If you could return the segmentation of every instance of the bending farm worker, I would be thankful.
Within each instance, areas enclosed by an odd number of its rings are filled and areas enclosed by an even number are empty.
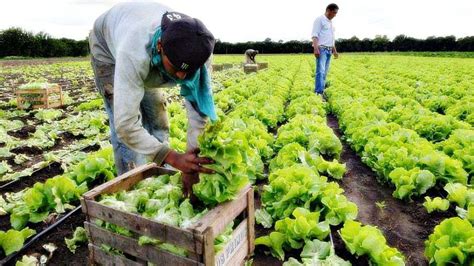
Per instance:
[[[245,52],[245,63],[248,64],[256,64],[256,62],[255,58],[258,53],[258,50],[248,49]]]
[[[333,54],[336,59],[338,58],[338,53],[335,45],[334,28],[331,20],[337,15],[339,9],[337,5],[333,3],[328,5],[324,14],[316,18],[313,24],[312,35],[312,43],[314,50],[314,54],[316,58],[315,92],[318,94],[323,94],[326,84],[326,79],[330,64],[331,55]]]
[[[111,140],[113,146],[115,163],[118,173],[121,174],[137,166],[151,161],[161,165],[166,163],[183,172],[183,186],[185,194],[190,193],[192,184],[198,181],[200,173],[213,173],[202,165],[213,163],[211,159],[198,157],[197,137],[203,129],[208,119],[213,121],[217,120],[206,62],[211,56],[215,42],[213,35],[200,20],[175,11],[161,4],[150,2],[119,3],[96,19],[89,39],[96,86],[104,101],[106,111],[109,117]],[[169,128],[165,104],[166,100],[161,91],[176,85],[181,85],[181,95],[185,97],[185,105],[188,119],[187,142],[187,152],[183,154],[173,150],[168,145]]]

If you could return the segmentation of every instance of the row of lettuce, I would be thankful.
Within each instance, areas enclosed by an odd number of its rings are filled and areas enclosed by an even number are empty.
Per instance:
[[[474,93],[472,86],[474,79],[472,72],[474,62],[470,59],[440,58],[418,58],[398,56],[377,56],[356,55],[345,58],[344,64],[340,64],[333,70],[342,72],[347,77],[357,77],[352,80],[356,85],[360,82],[371,84],[371,90],[364,90],[369,96],[371,91],[384,91],[389,98],[383,101],[399,101],[399,98],[403,99],[408,98],[415,100],[430,111],[450,116],[474,126]]]
[[[301,262],[294,258],[289,258],[284,265],[318,265],[322,264],[339,265],[351,264],[336,256],[331,241],[331,227],[343,226],[339,232],[348,250],[356,256],[367,255],[372,263],[379,265],[404,265],[404,256],[394,248],[389,247],[381,231],[370,225],[365,226],[353,220],[357,217],[358,207],[343,195],[343,189],[335,182],[328,181],[328,176],[337,179],[342,178],[345,171],[345,165],[338,162],[342,149],[341,143],[326,123],[326,104],[312,92],[312,81],[308,80],[312,70],[310,62],[302,59],[291,78],[289,86],[281,91],[287,105],[284,112],[287,122],[279,127],[274,147],[276,155],[269,163],[268,184],[264,186],[261,194],[262,208],[256,212],[257,221],[265,227],[275,229],[270,234],[256,239],[256,244],[267,246],[273,255],[281,260],[285,260],[285,252],[302,249],[300,256]],[[375,238],[373,245],[361,245],[367,238]],[[275,89],[271,88],[267,93],[275,93]]]
[[[395,188],[392,196],[406,200],[426,194],[429,189],[438,190],[443,197],[425,197],[424,205],[428,211],[446,211],[453,204],[460,218],[447,219],[437,226],[427,241],[425,254],[432,263],[441,265],[445,263],[471,264],[474,259],[473,243],[474,239],[474,190],[472,186],[474,182],[474,131],[469,123],[461,121],[463,117],[454,117],[449,114],[438,114],[419,104],[429,102],[431,91],[422,90],[417,87],[416,83],[412,86],[408,85],[413,79],[401,77],[393,78],[399,71],[391,72],[391,68],[375,73],[365,73],[373,71],[363,67],[366,62],[364,57],[356,58],[335,69],[327,93],[332,111],[336,114],[347,141],[356,152],[361,156],[363,161],[377,173],[380,181],[389,184]],[[460,104],[464,97],[469,97],[468,93],[451,88],[432,91],[435,99],[440,93],[457,92],[445,97],[459,97],[456,104]],[[472,103],[468,109],[469,113],[473,112]],[[423,76],[414,76],[424,82]],[[407,92],[408,88],[412,89],[412,95]],[[394,79],[398,84],[391,83]],[[422,98],[420,91],[425,93]]]

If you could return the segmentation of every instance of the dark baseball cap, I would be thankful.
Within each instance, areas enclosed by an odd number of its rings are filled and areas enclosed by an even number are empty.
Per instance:
[[[162,16],[161,26],[162,30],[161,41],[164,53],[175,67],[180,70],[191,73],[197,70],[203,65],[213,52],[215,41],[214,37],[201,21],[197,19],[178,12],[167,12]]]

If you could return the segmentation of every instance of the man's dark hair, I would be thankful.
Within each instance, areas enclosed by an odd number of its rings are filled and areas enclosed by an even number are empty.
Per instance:
[[[327,10],[334,11],[339,9],[339,7],[334,3],[332,3],[328,5],[326,9],[327,12]]]

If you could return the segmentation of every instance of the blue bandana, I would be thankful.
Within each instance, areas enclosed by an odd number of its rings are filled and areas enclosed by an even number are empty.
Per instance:
[[[161,56],[157,50],[157,43],[161,36],[162,32],[160,26],[153,36],[151,45],[152,53],[151,63],[152,67],[157,67],[160,72],[169,79],[172,80],[181,86],[180,94],[190,101],[196,104],[200,112],[209,117],[212,122],[218,121],[214,105],[209,74],[205,66],[201,67],[191,75],[188,74],[184,80],[177,79],[168,74],[164,69]]]

